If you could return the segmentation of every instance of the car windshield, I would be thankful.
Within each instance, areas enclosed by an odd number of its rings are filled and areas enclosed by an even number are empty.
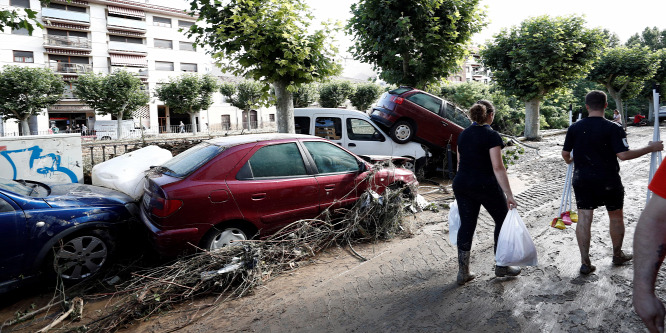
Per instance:
[[[26,182],[22,180],[15,180],[0,178],[0,189],[1,189],[25,196],[30,196],[31,193],[34,193],[33,186],[37,186],[35,184],[31,184]]]
[[[204,142],[193,147],[177,155],[163,164],[161,166],[161,172],[164,174],[180,178],[185,177],[209,161],[223,151],[225,148],[216,145]]]

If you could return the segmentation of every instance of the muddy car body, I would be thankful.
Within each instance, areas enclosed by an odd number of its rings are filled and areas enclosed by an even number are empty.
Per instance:
[[[148,174],[140,214],[158,252],[168,257],[196,247],[211,250],[228,245],[235,240],[245,240],[257,235],[267,235],[296,220],[315,217],[331,205],[346,206],[353,204],[361,193],[370,186],[380,194],[391,184],[416,184],[413,172],[399,168],[373,170],[374,166],[330,141],[315,136],[292,134],[256,134],[212,139],[181,153]]]
[[[12,180],[0,178],[0,293],[9,290],[32,278],[44,273],[48,275],[58,275],[66,282],[78,282],[93,276],[108,265],[113,256],[116,238],[128,225],[138,211],[136,206],[128,196],[113,190],[90,185],[78,184],[48,184],[32,181]]]

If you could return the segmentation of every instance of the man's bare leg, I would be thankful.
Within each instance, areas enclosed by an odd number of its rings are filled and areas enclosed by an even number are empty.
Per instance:
[[[578,222],[576,226],[576,236],[581,256],[581,263],[590,266],[591,264],[589,254],[591,235],[591,225],[593,218],[593,210],[589,210],[579,209],[578,214]]]
[[[623,210],[621,209],[612,211],[608,211],[610,222],[610,234],[612,242],[614,256],[620,256],[622,252],[623,239],[625,232],[625,228],[623,220]]]

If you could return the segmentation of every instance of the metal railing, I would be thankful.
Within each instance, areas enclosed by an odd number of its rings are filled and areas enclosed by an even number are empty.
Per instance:
[[[57,63],[49,63],[47,67],[58,73],[87,73],[92,72],[92,64],[85,64],[69,63],[59,62]]]
[[[44,35],[44,45],[53,46],[69,47],[82,48],[90,49],[91,48],[89,39],[84,37],[67,36],[49,35]]]

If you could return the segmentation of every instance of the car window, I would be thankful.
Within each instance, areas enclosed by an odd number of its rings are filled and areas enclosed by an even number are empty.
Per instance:
[[[413,88],[409,87],[400,87],[393,90],[389,91],[390,94],[399,95],[405,92],[413,90]]]
[[[441,100],[438,99],[432,96],[427,95],[422,93],[417,93],[407,97],[406,99],[411,101],[425,108],[434,113],[439,115],[440,110],[441,106]]]
[[[362,119],[354,118],[349,118],[346,120],[347,126],[347,132],[348,138],[352,140],[367,141],[382,141],[383,135],[376,130],[368,121]]]
[[[319,173],[330,173],[355,172],[359,170],[359,161],[352,155],[333,144],[326,142],[314,141],[304,142],[305,146],[314,160]]]
[[[164,167],[161,171],[165,174],[180,178],[185,177],[212,159],[224,150],[224,148],[219,146],[204,142],[203,142],[179,154],[161,165]]]
[[[310,117],[294,117],[295,125],[295,133],[298,134],[305,134],[309,135],[310,123]]]
[[[286,143],[284,144],[276,144],[263,147],[256,151],[239,173],[237,179],[259,178],[272,177],[286,177],[307,175],[307,173],[301,153],[296,143]]]
[[[315,131],[314,135],[327,139],[332,140],[340,140],[342,133],[342,123],[341,118],[337,117],[317,117],[315,121]]]
[[[0,213],[7,212],[13,212],[15,211],[11,204],[10,204],[5,200],[2,198],[0,198]]]
[[[467,116],[461,109],[456,107],[450,103],[445,102],[444,117],[450,120],[464,128],[471,126],[471,120]]]

